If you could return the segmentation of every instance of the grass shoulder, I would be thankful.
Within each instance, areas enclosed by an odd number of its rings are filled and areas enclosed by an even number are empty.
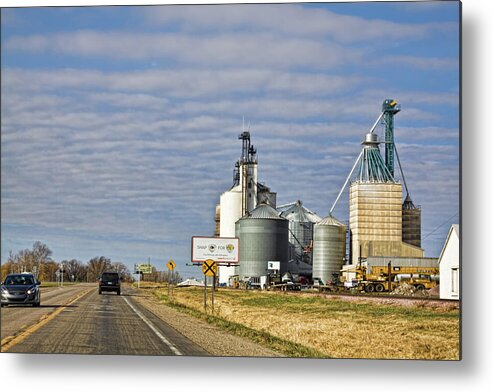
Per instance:
[[[347,298],[250,290],[219,289],[215,293],[215,304],[214,315],[203,310],[203,289],[191,287],[172,290],[172,297],[168,299],[168,290],[159,288],[151,289],[160,301],[200,318],[238,335],[246,337],[290,357],[333,358],[395,358],[430,359],[459,359],[459,310],[452,307],[435,307],[432,303],[410,302],[404,307],[398,301],[383,303],[358,298],[347,300]],[[208,291],[208,304],[212,300]]]
[[[232,334],[249,339],[254,342],[279,353],[285,356],[294,358],[299,357],[322,358],[329,358],[325,355],[318,351],[287,340],[276,337],[263,330],[260,331],[246,326],[211,314],[207,314],[192,307],[187,306],[168,297],[167,293],[165,294],[156,290],[154,293],[159,301],[181,312],[202,320],[210,324],[218,327]]]

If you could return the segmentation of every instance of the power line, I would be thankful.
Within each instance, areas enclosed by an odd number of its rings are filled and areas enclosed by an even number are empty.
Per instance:
[[[442,223],[428,234],[421,240],[425,240],[427,238],[436,231],[448,222],[454,218],[458,215],[458,212],[452,216]]]

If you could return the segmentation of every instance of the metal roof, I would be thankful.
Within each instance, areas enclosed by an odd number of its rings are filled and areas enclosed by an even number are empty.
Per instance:
[[[289,208],[281,212],[281,216],[291,221],[300,222],[307,222],[316,223],[322,220],[322,218],[302,205],[302,203],[299,199],[297,202],[292,204]]]
[[[287,220],[280,216],[278,211],[271,206],[267,204],[262,202],[262,203],[258,204],[256,208],[252,210],[249,214],[240,219],[270,219]]]
[[[361,182],[382,182],[386,183],[390,182],[395,183],[396,181],[385,164],[377,144],[364,145],[363,153],[357,172],[356,181]]]
[[[324,218],[315,225],[319,226],[341,226],[345,227],[345,225],[337,219],[331,215],[328,216]]]

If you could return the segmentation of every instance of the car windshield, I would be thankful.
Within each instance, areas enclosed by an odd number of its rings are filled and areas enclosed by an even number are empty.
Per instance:
[[[30,285],[34,284],[34,280],[32,276],[18,275],[14,275],[10,276],[7,276],[5,281],[4,284],[7,285]]]
[[[102,280],[107,281],[113,281],[118,280],[118,274],[116,273],[103,273],[102,278]]]

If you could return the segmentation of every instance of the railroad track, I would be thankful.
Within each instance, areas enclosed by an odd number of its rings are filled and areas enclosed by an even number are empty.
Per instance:
[[[302,294],[313,295],[331,297],[346,297],[359,298],[382,299],[395,299],[413,301],[424,301],[440,303],[444,303],[459,304],[460,301],[455,300],[451,299],[442,299],[434,297],[416,296],[395,295],[385,294],[353,293],[346,292],[342,291],[334,292],[323,291],[309,290],[303,290],[299,291],[282,291],[283,294],[287,293],[291,295],[304,295]]]

